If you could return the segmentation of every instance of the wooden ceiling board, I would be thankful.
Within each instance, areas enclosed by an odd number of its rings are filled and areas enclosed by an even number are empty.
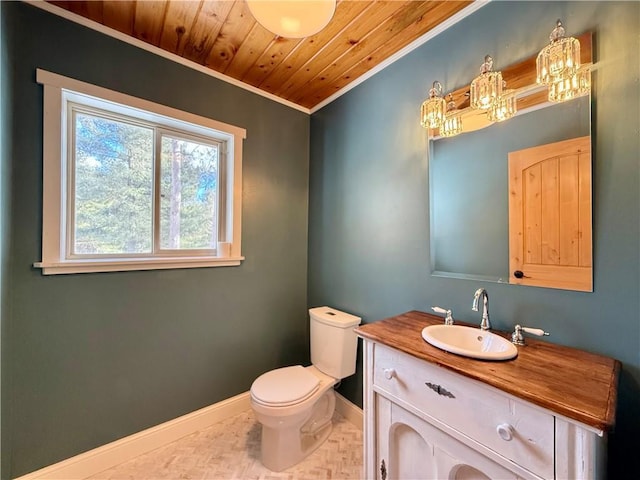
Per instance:
[[[255,21],[244,1],[235,1],[227,18],[216,40],[205,65],[219,72],[224,72],[235,56],[238,50],[255,25]]]
[[[166,10],[168,6],[168,2],[150,1],[137,1],[135,7],[133,35],[137,38],[153,45],[158,46],[160,41]],[[79,2],[77,3],[95,3],[94,2]]]
[[[283,60],[289,56],[291,52],[299,46],[304,41],[301,39],[289,39],[281,37],[276,37],[250,68],[242,77],[242,81],[257,87],[273,72],[281,68]]]
[[[311,109],[371,70],[426,33],[470,5],[473,1],[425,0],[339,0],[333,18],[326,27],[315,35],[302,39],[288,39],[277,36],[255,21],[244,0],[132,0],[122,1],[80,0],[76,1],[46,0],[51,4],[184,58],[250,86],[255,87],[301,107]]]
[[[166,14],[160,41],[160,48],[178,54],[182,52],[191,33],[192,27],[199,12],[202,2],[192,1],[184,1],[180,2],[170,2]]]
[[[77,2],[65,0],[52,0],[50,3],[70,11],[76,14],[95,21],[99,23],[103,23],[102,10],[102,5],[97,3],[91,4],[88,2]]]
[[[135,1],[130,0],[114,1],[112,0],[103,2],[103,24],[128,35],[132,35],[133,29],[135,9]]]
[[[184,49],[180,54],[185,57],[202,65],[208,57],[233,5],[233,2],[227,1],[206,1],[202,1],[200,10],[195,22],[190,30]]]
[[[223,73],[237,79],[241,80],[262,55],[276,39],[277,37],[256,22],[246,38],[245,38],[235,55]]]
[[[363,40],[348,56],[346,55],[323,70],[296,95],[288,99],[294,102],[310,108],[336,93],[357,78],[364,74],[406,46],[425,32],[430,30],[472,2],[446,2],[442,4],[431,4],[418,6],[413,12],[405,11],[380,31],[372,32],[383,38],[376,39],[368,38]]]

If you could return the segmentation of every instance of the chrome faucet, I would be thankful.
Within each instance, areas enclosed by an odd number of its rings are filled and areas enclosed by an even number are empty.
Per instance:
[[[483,297],[483,308],[481,324],[480,326],[481,330],[489,330],[491,327],[489,317],[488,294],[484,288],[480,288],[475,291],[472,307],[472,311],[478,311],[478,305],[480,297]]]

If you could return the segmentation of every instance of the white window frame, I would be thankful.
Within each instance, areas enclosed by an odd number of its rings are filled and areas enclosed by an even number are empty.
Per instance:
[[[246,133],[245,129],[69,78],[37,68],[36,81],[44,86],[43,125],[43,198],[42,261],[33,264],[46,275],[57,274],[227,266],[238,266],[244,258],[241,253],[242,175],[242,148]],[[78,257],[71,254],[68,242],[69,228],[67,217],[70,207],[67,197],[67,174],[70,156],[67,150],[68,104],[78,104],[90,110],[94,108],[156,124],[165,134],[177,130],[182,134],[188,133],[196,137],[215,138],[221,140],[226,146],[220,172],[220,222],[218,245],[215,250],[193,251],[161,250],[151,255],[138,255],[106,256],[95,255]],[[160,192],[155,191],[155,202]]]

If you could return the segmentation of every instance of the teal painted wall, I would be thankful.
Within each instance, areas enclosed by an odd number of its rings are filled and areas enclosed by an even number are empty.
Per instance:
[[[308,361],[308,318],[306,308],[309,139],[309,116],[20,2],[3,2],[3,46],[8,50],[15,103],[11,125],[7,125],[10,150],[3,150],[3,165],[12,167],[9,230],[2,229],[3,245],[8,244],[12,276],[2,278],[12,307],[8,319],[3,308],[3,347],[11,345],[10,358],[2,360],[3,394],[6,380],[11,386],[8,410],[3,397],[2,425],[11,427],[11,445],[3,445],[3,478],[15,477],[248,390],[254,378],[271,368]],[[31,267],[41,256],[42,120],[42,87],[35,83],[36,67],[246,128],[248,136],[244,143],[243,250],[246,259],[240,267],[49,276]],[[5,457],[5,447],[11,450],[11,459]]]
[[[9,194],[10,185],[9,178],[9,162],[10,154],[8,138],[9,132],[11,106],[10,69],[9,53],[6,40],[6,17],[4,13],[4,3],[0,1],[0,366],[8,365],[8,346],[5,342],[8,337],[7,332],[7,327],[9,315],[8,304],[8,244],[8,223]],[[10,456],[10,437],[8,409],[9,401],[8,369],[0,368],[0,479],[8,478],[8,467]]]
[[[551,330],[553,341],[612,356],[623,361],[618,426],[611,438],[611,463],[622,473],[640,427],[640,312],[638,131],[640,98],[638,35],[640,16],[639,3],[492,3],[312,116],[310,136],[308,116],[20,3],[1,2],[2,50],[1,243],[0,247],[2,391],[2,479],[11,478],[247,390],[257,374],[278,366],[308,360],[306,306],[328,304],[362,316],[366,322],[437,303],[453,308],[456,319],[478,321],[470,310],[471,296],[479,285],[489,289],[494,327],[508,330],[515,321]],[[498,63],[510,64],[539,50],[556,18],[563,18],[571,31],[595,30],[599,69],[594,78],[594,157],[595,293],[588,294],[430,277],[429,272],[429,201],[425,134],[417,123],[417,110],[432,79],[461,86],[476,74],[479,59],[490,51]],[[245,263],[239,268],[227,268],[44,277],[30,265],[40,259],[42,90],[34,81],[38,67],[247,128],[243,224]],[[342,393],[361,405],[360,372],[343,382]]]
[[[479,315],[471,311],[472,295],[479,286],[489,291],[492,323],[496,329],[510,330],[516,322],[551,331],[551,341],[618,358],[623,364],[619,394],[618,425],[610,438],[611,478],[624,478],[636,469],[632,447],[640,430],[640,214],[640,133],[640,4],[636,2],[492,2],[311,116],[309,266],[309,305],[328,304],[362,316],[367,323],[412,309],[427,310],[435,304],[453,309],[454,318],[479,323]],[[418,122],[419,108],[433,80],[440,80],[448,91],[467,84],[477,73],[484,54],[491,53],[496,66],[512,64],[537,52],[545,44],[557,18],[562,18],[569,32],[595,31],[595,56],[599,66],[594,76],[593,116],[594,172],[594,293],[582,293],[475,281],[431,277],[429,261],[429,199],[425,135]],[[361,405],[362,385],[360,364],[356,375],[343,381],[341,392]]]

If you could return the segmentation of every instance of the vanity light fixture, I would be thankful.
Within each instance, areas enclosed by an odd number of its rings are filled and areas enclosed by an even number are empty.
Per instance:
[[[509,89],[502,72],[493,70],[494,60],[489,54],[485,56],[478,76],[471,81],[468,88],[462,87],[444,97],[441,82],[435,81],[429,92],[429,98],[423,102],[421,109],[421,126],[441,137],[450,137],[466,131],[474,131],[494,123],[507,120],[517,115],[519,102],[521,109],[530,108],[550,102],[558,103],[591,93],[591,56],[592,40],[590,34],[586,33],[577,38],[566,37],[562,22],[558,20],[556,26],[549,37],[551,42],[536,55],[504,69],[504,74],[513,88]],[[458,110],[453,98],[460,99],[463,94],[470,98],[463,102],[464,107]],[[536,82],[532,84],[533,80],[533,59],[536,60]],[[535,84],[544,85],[545,92],[540,92],[540,88]]]
[[[579,69],[574,75],[569,78],[557,81],[548,86],[548,100],[552,102],[563,102],[581,96],[586,95],[590,93],[591,80],[590,75],[590,67],[584,66]]]
[[[517,112],[517,99],[515,90],[505,90],[501,96],[498,99],[497,103],[487,111],[487,118],[492,122],[500,122],[508,119],[514,116]]]
[[[537,83],[547,85],[563,80],[569,79],[577,72],[580,67],[580,42],[574,38],[565,36],[565,30],[562,24],[561,20],[557,20],[556,25],[549,37],[550,43],[541,50],[537,57],[536,62]]]
[[[434,81],[432,87],[429,91],[429,98],[422,103],[421,110],[421,125],[427,129],[437,129],[441,127],[445,119],[446,111],[446,103],[442,95],[442,84],[438,81]]]
[[[462,133],[463,129],[461,112],[457,108],[456,104],[451,93],[449,95],[449,101],[447,104],[447,109],[444,122],[439,129],[439,134],[444,137],[451,137]]]
[[[493,72],[493,60],[491,56],[486,55],[480,70],[480,75],[471,82],[470,89],[470,104],[473,109],[486,110],[495,105],[502,94],[503,82],[501,71]]]
[[[580,54],[580,41],[573,37],[566,37],[562,23],[559,19],[549,37],[550,43],[540,51],[536,60],[537,74],[537,83],[547,85],[548,89],[548,100],[552,102],[563,102],[589,93],[591,81],[589,67],[581,67]]]
[[[258,23],[268,30],[281,37],[288,38],[304,38],[315,34],[322,30],[327,25],[334,15],[336,7],[336,0],[246,0],[247,6]]]

